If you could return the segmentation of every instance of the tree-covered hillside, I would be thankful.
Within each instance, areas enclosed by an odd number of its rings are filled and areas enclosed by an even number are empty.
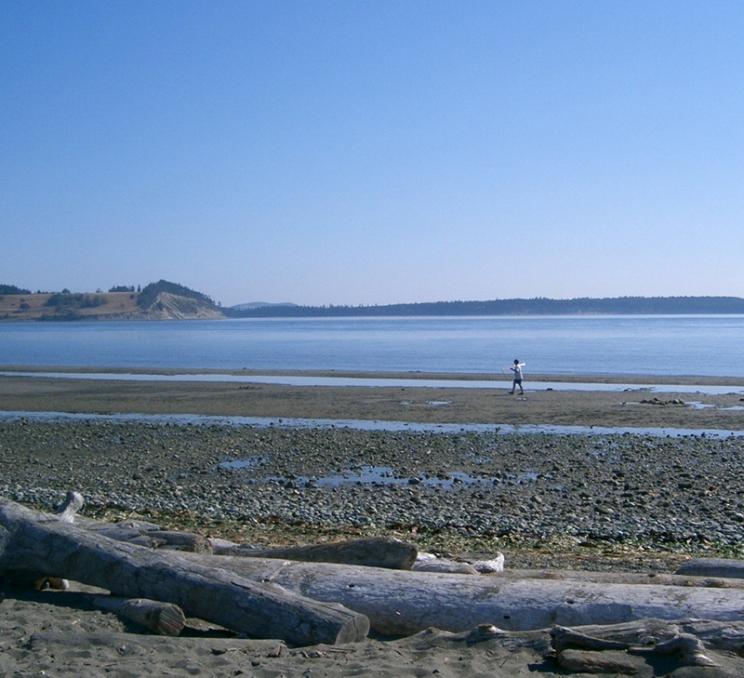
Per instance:
[[[676,297],[633,297],[554,299],[544,298],[518,299],[500,299],[485,301],[460,301],[364,306],[268,306],[251,309],[225,309],[227,315],[234,317],[336,317],[363,316],[467,316],[490,315],[568,315],[591,314],[744,314],[744,298],[734,297],[705,297],[680,296]]]

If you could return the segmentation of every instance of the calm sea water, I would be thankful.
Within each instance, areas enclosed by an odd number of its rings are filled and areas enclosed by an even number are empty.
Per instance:
[[[152,322],[124,321],[0,323],[0,365],[174,368],[326,369],[331,370],[459,372],[470,373],[502,371],[515,357],[527,363],[526,373],[557,374],[612,374],[729,376],[744,377],[744,316],[694,316],[491,317],[441,318],[247,319],[215,321],[186,321]]]

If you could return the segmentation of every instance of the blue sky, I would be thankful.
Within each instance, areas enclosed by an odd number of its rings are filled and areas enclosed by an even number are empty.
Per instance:
[[[656,1],[338,1],[192,2],[4,0],[0,5],[0,281],[33,288],[86,290],[169,279],[203,291],[226,304],[260,300],[318,304],[356,304],[490,298],[703,294],[744,295],[744,87],[744,2]]]

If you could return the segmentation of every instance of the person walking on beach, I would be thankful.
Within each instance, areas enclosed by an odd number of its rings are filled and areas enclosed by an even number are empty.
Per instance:
[[[514,396],[516,387],[518,386],[520,390],[520,395],[524,395],[524,390],[522,384],[523,375],[522,372],[522,367],[524,367],[525,363],[520,363],[518,359],[514,359],[513,366],[509,368],[513,373],[513,378],[512,389],[510,394]]]

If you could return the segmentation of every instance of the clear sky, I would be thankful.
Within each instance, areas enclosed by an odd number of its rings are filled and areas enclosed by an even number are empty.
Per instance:
[[[0,282],[38,289],[83,291],[169,279],[207,293],[227,305],[255,300],[317,304],[356,304],[492,298],[703,294],[744,295],[744,1],[626,0],[471,1],[401,0],[88,1],[4,0],[0,5]]]

